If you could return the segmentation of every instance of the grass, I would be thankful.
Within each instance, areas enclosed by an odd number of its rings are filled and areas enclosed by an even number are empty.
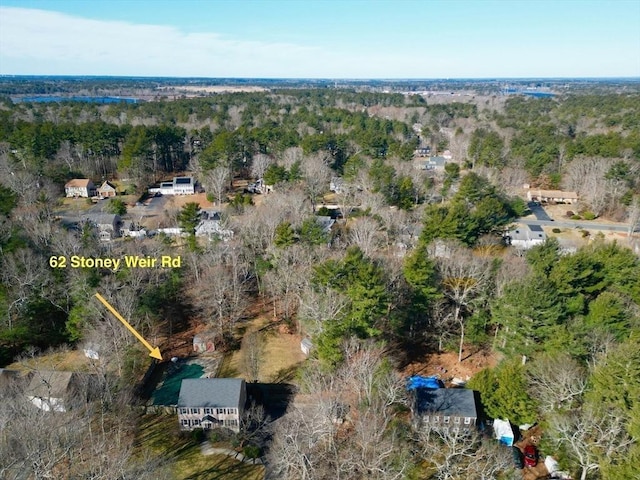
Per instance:
[[[263,329],[264,346],[263,359],[260,370],[259,381],[264,382],[287,382],[292,380],[299,365],[305,358],[300,349],[299,337],[293,335],[280,333],[271,328]],[[240,377],[244,375],[242,361],[244,352],[242,348],[226,355],[219,371],[219,377]],[[263,317],[258,317],[246,325],[246,332],[252,332],[260,329],[268,325],[269,321]]]
[[[200,450],[200,445],[187,433],[180,433],[177,416],[173,415],[144,415],[141,419],[136,440],[136,454],[142,456],[146,450],[150,451],[154,456],[165,459],[177,480],[202,480],[207,479],[230,480],[262,480],[264,476],[264,467],[257,465],[245,464],[225,455],[216,454],[212,455],[203,455]]]
[[[28,370],[39,369],[50,370],[73,371],[81,371],[79,372],[91,371],[91,360],[86,357],[82,350],[73,350],[66,348],[60,348],[58,349],[52,349],[44,353],[34,357],[16,361],[4,368],[19,370]]]

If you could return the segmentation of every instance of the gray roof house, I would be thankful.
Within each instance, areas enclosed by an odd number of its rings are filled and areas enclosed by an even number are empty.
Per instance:
[[[63,412],[69,409],[87,402],[90,398],[93,389],[94,379],[93,375],[75,372],[53,371],[38,371],[33,374],[29,383],[24,392],[28,400],[37,407],[45,411],[54,411]]]
[[[222,223],[222,219],[220,214],[218,211],[204,210],[200,214],[200,221],[195,230],[195,236],[206,236],[210,238],[216,237],[225,240],[227,240],[233,237],[234,232],[229,229],[225,229]]]
[[[100,240],[103,241],[110,241],[119,236],[120,232],[121,219],[119,215],[102,213],[100,214],[90,214],[85,217],[87,221],[96,226]]]
[[[240,424],[246,401],[246,383],[243,379],[220,378],[200,378],[198,379],[186,379],[182,380],[177,407],[179,424],[182,430],[190,430],[201,428],[206,430],[218,427],[224,427],[239,432]]]
[[[537,225],[522,225],[507,232],[504,237],[506,244],[521,249],[528,249],[544,243],[547,237],[541,226]]]
[[[418,388],[415,392],[413,407],[413,418],[417,429],[428,425],[441,428],[459,428],[470,429],[476,426],[478,418],[478,411],[473,390],[464,388],[442,388],[438,389]]]

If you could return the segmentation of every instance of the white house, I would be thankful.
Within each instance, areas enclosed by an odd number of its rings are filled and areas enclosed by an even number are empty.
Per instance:
[[[148,193],[159,193],[163,195],[191,195],[195,194],[195,180],[191,177],[175,177],[170,181],[161,182],[159,188],[150,188]]]
[[[232,238],[234,233],[232,230],[227,229],[226,230],[222,224],[222,220],[219,212],[207,210],[200,211],[200,221],[195,230],[195,236],[206,236],[210,238],[216,237],[226,240]]]
[[[543,244],[546,240],[546,235],[542,228],[538,225],[522,225],[507,232],[504,237],[506,244],[521,249],[528,249],[538,245]]]
[[[444,171],[445,167],[447,161],[445,157],[439,156],[434,157],[430,157],[427,159],[422,158],[414,160],[413,164],[415,169],[419,170],[423,170],[440,172]]]
[[[97,193],[100,198],[106,198],[115,197],[117,193],[116,190],[115,186],[108,182],[109,181],[104,181],[102,185],[97,189]]]
[[[65,191],[66,197],[73,198],[81,197],[88,198],[95,196],[96,192],[95,184],[89,179],[73,179],[65,184]]]
[[[182,430],[192,430],[198,428],[207,430],[219,427],[224,427],[239,433],[240,424],[246,401],[246,385],[244,380],[228,378],[200,378],[198,379],[186,379],[182,380],[177,407],[179,423]]]

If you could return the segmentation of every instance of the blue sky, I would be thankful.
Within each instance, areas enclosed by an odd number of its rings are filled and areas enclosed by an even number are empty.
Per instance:
[[[0,0],[0,74],[171,76],[298,78],[471,78],[520,77],[640,77],[640,0],[501,0],[272,0]]]

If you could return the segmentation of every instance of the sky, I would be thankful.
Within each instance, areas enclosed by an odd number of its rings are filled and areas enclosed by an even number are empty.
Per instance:
[[[368,79],[425,78],[463,78],[640,77],[640,0],[240,0],[0,0],[0,75],[86,75],[131,76]]]

